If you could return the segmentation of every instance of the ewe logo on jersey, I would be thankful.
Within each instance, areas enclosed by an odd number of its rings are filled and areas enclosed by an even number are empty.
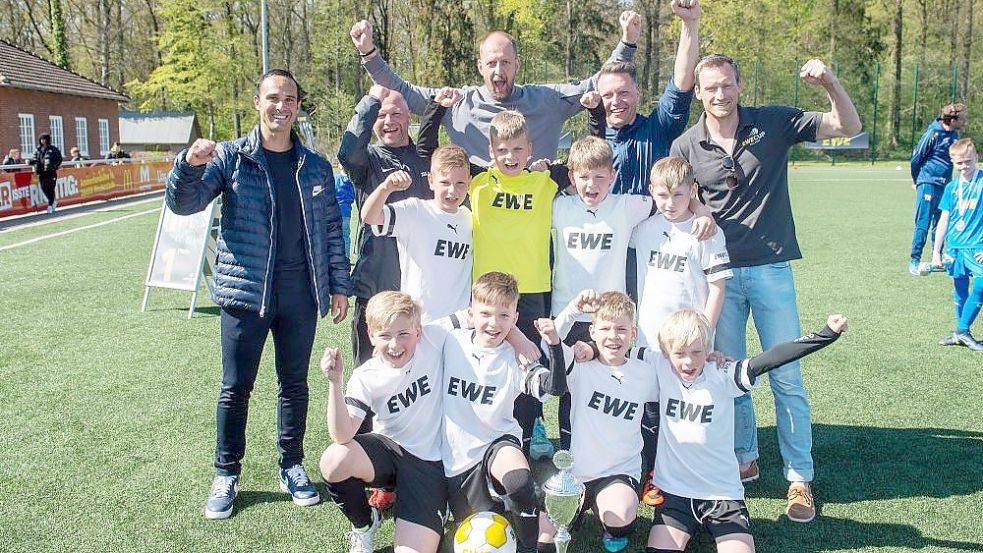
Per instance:
[[[570,232],[567,236],[567,240],[566,244],[569,249],[596,250],[611,250],[613,239],[613,233],[598,233]]]
[[[497,192],[494,196],[492,202],[492,207],[513,210],[533,210],[533,194],[512,194],[504,192]]]
[[[678,272],[685,272],[688,257],[675,254],[665,253],[656,250],[652,250],[649,257],[648,266]]]
[[[483,405],[492,405],[492,401],[497,390],[496,386],[485,386],[456,377],[450,377],[448,384],[447,395],[460,397],[473,403],[477,402]]]
[[[394,414],[403,409],[407,408],[414,403],[420,398],[431,393],[431,390],[427,374],[416,380],[402,392],[390,397],[386,404],[390,414]]]
[[[588,402],[587,406],[592,409],[599,411],[617,418],[619,417],[628,420],[632,420],[637,412],[639,403],[623,400],[595,391]]]
[[[465,243],[460,243],[448,240],[438,239],[435,246],[434,255],[436,256],[453,258],[458,259],[465,259],[469,253],[470,245]]]
[[[693,422],[708,423],[712,422],[712,413],[715,405],[699,405],[687,402],[679,399],[671,398],[666,403],[665,412],[666,416],[678,420],[688,420]]]

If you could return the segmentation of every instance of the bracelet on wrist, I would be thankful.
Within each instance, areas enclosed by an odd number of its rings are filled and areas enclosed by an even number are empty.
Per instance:
[[[637,43],[631,43],[626,41],[622,39],[621,41],[624,45],[629,47],[632,48],[637,48]]]
[[[370,56],[376,52],[378,48],[374,47],[371,50],[365,53],[359,53],[359,56],[363,58]]]

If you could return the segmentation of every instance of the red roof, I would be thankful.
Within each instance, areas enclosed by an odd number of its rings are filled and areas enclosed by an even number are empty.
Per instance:
[[[80,96],[109,99],[127,103],[130,99],[125,95],[74,72],[60,67],[34,54],[0,39],[0,87],[9,87]]]

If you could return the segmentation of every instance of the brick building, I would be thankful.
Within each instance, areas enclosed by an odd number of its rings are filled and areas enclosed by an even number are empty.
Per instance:
[[[0,154],[5,155],[11,148],[20,148],[25,159],[32,155],[39,135],[48,132],[52,137],[52,143],[60,149],[67,159],[69,148],[77,145],[83,155],[92,158],[103,157],[113,142],[119,140],[119,104],[130,101],[128,97],[71,71],[62,68],[10,43],[0,40]]]

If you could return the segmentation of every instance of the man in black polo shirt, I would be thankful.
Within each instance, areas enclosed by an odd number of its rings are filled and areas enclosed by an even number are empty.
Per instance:
[[[808,84],[825,88],[832,108],[827,112],[806,112],[798,108],[782,106],[744,107],[739,105],[741,83],[737,63],[727,56],[709,55],[696,65],[696,97],[702,101],[705,112],[697,123],[673,143],[670,154],[684,157],[693,165],[703,199],[726,236],[734,277],[727,281],[724,304],[715,337],[715,348],[734,358],[746,358],[746,331],[748,315],[752,313],[763,350],[801,335],[793,279],[789,261],[801,258],[796,238],[788,192],[787,159],[789,149],[796,143],[857,134],[862,127],[854,105],[834,74],[820,60],[810,60],[801,68],[800,77]],[[790,480],[787,514],[795,522],[810,522],[816,514],[810,483],[814,476],[810,413],[798,361],[771,372],[769,380],[776,402],[778,435],[786,479]],[[735,444],[743,482],[758,478],[756,425],[749,394],[736,400]]]

